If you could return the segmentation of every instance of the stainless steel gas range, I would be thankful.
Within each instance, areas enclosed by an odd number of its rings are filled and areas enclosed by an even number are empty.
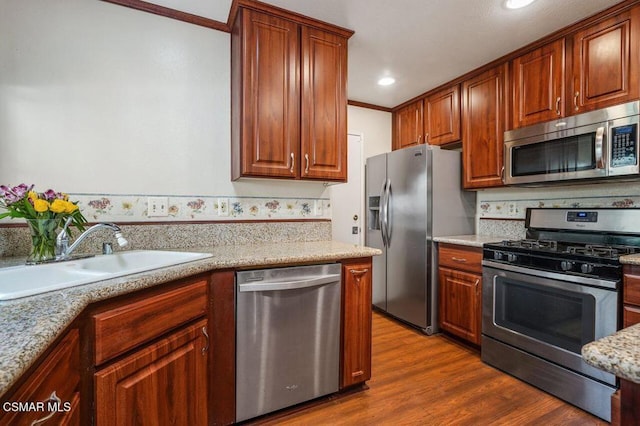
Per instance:
[[[482,360],[585,410],[608,421],[611,419],[610,398],[616,389],[616,377],[590,366],[581,358],[581,346],[613,333],[620,327],[620,293],[622,285],[622,266],[618,260],[621,255],[640,252],[640,209],[600,209],[528,209],[526,219],[526,239],[483,245],[483,283]]]

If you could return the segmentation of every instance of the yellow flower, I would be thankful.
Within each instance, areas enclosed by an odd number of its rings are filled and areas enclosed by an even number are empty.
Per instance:
[[[61,199],[55,199],[51,202],[50,209],[51,211],[55,213],[62,213],[66,211],[67,207],[67,202]]]
[[[29,191],[27,195],[27,198],[32,200],[33,201],[37,200],[39,198],[37,192],[33,191]]]
[[[34,201],[34,207],[35,211],[40,213],[45,212],[49,209],[49,204],[46,200],[36,199]]]
[[[77,205],[73,203],[68,201],[64,201],[65,203],[65,213],[72,213],[77,210],[78,210],[78,206]]]

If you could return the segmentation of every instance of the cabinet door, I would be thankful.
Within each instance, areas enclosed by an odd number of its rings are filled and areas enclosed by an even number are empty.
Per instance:
[[[453,142],[459,141],[461,136],[460,113],[460,97],[459,84],[452,87],[434,94],[425,99],[426,118],[425,121],[425,143],[433,145],[441,145]]]
[[[243,120],[236,127],[241,127],[241,153],[241,171],[241,176],[284,177],[299,177],[299,166],[300,112],[299,103],[299,46],[298,25],[290,21],[254,11],[241,9],[242,17],[242,53],[242,70],[233,70],[242,74],[242,88],[235,88],[241,92],[241,99],[242,111],[235,115],[234,119]]]
[[[563,99],[564,87],[564,61],[565,39],[561,39],[528,53],[513,60],[513,82],[512,86],[513,94],[513,127],[517,128],[540,122],[552,120],[564,116],[564,103]]]
[[[342,370],[340,388],[344,388],[355,384],[362,383],[371,378],[372,311],[371,309],[372,299],[371,287],[372,283],[372,267],[371,258],[365,261],[344,262],[342,270],[343,278],[343,330],[342,334],[343,338]]]
[[[303,26],[301,31],[302,51],[302,106],[301,117],[302,129],[300,165],[302,178],[340,181],[347,181],[347,103],[346,94],[347,72],[347,38]]]
[[[202,320],[195,324],[176,332],[95,373],[96,413],[96,422],[97,426],[115,425],[207,425],[207,363],[209,344],[206,332],[207,320]]]
[[[8,398],[3,397],[0,402],[43,403],[44,411],[10,411],[0,410],[0,424],[5,425],[58,424],[79,424],[79,395],[78,388],[80,380],[80,354],[79,333],[77,329],[71,329],[62,339],[53,350],[39,365],[22,386],[12,395]]]
[[[638,40],[640,33],[638,25],[640,7],[628,11],[578,32],[573,37],[573,70],[572,113],[575,114],[637,99],[640,93],[638,86],[639,82],[638,52],[640,47]]]
[[[463,113],[463,187],[467,189],[502,186],[503,156],[503,136],[505,128],[506,112],[504,97],[507,79],[507,63],[476,76],[464,82],[462,91]]]
[[[444,330],[463,338],[475,344],[480,344],[481,330],[481,275],[452,270],[447,268],[439,268],[439,274],[440,296],[439,294],[440,327]]]
[[[394,112],[393,117],[393,149],[395,150],[423,143],[422,137],[423,131],[423,101],[419,100]]]

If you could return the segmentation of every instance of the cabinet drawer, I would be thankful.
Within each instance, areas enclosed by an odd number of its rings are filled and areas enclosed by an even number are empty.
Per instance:
[[[439,244],[439,266],[449,267],[453,269],[470,271],[471,272],[482,273],[482,268],[481,262],[482,260],[482,249],[478,247],[472,247],[444,244]]]
[[[640,307],[624,305],[623,310],[623,328],[625,328],[635,324],[640,323]]]
[[[98,365],[143,343],[151,340],[178,326],[205,314],[207,309],[207,280],[203,279],[192,284],[143,299],[103,312],[97,313],[92,316],[96,342],[95,363]]]
[[[624,303],[628,303],[638,305],[640,305],[640,275],[626,274],[624,276]],[[634,268],[634,272],[640,272],[640,271]]]
[[[49,408],[57,407],[54,401],[56,396],[60,400],[57,412],[50,419],[50,424],[61,424],[68,414],[65,410],[73,409],[73,403],[77,398],[78,394],[76,390],[80,380],[80,358],[79,333],[77,329],[72,329],[46,358],[14,395],[1,401],[20,402],[44,402],[45,411],[6,411],[4,416],[0,415],[0,424],[23,424],[28,425],[50,415]],[[47,401],[53,401],[50,406]]]

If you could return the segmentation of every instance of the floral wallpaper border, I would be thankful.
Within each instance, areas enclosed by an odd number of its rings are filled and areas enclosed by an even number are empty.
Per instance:
[[[89,222],[110,221],[153,222],[161,221],[258,220],[324,219],[331,219],[331,208],[329,198],[294,198],[206,196],[137,195],[87,194],[70,194],[70,199],[77,202],[82,212]],[[167,216],[148,216],[147,211],[148,197],[166,197],[168,201],[167,208]],[[0,223],[9,221],[9,219],[3,219]]]
[[[581,208],[610,207],[619,208],[640,207],[640,195],[625,196],[617,195],[611,196],[593,196],[574,198],[555,198],[540,200],[479,200],[478,205],[477,214],[480,219],[525,219],[526,207],[563,208]]]

